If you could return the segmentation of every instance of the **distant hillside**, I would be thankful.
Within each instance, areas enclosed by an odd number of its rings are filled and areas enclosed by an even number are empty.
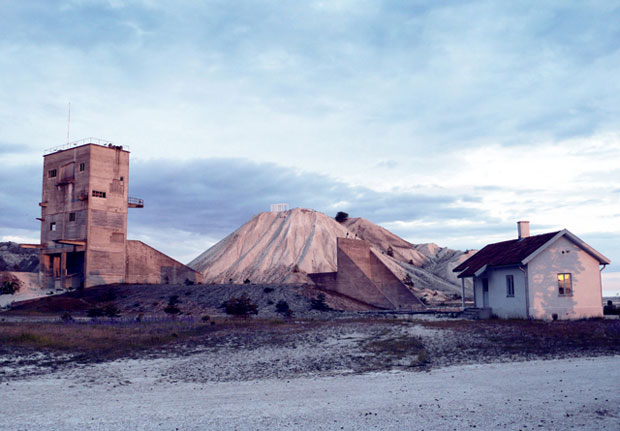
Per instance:
[[[38,272],[39,268],[39,249],[20,249],[18,244],[13,242],[0,242],[0,271]]]
[[[298,208],[278,213],[264,212],[255,216],[235,231],[190,262],[189,266],[203,274],[207,283],[241,283],[248,279],[254,283],[312,283],[307,273],[336,271],[336,237],[344,237],[364,239],[370,242],[373,248],[382,254],[383,261],[404,280],[407,276],[413,283],[416,293],[430,302],[440,302],[460,293],[460,282],[450,270],[470,255],[459,251],[440,247],[434,244],[414,245],[381,227],[361,218],[351,218],[341,224],[325,214],[312,210]],[[468,285],[467,293],[471,296],[471,289]]]

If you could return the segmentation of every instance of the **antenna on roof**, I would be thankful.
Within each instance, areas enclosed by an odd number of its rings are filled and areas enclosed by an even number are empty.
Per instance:
[[[69,144],[70,140],[70,116],[71,104],[69,101],[68,106],[68,116],[67,133],[67,144]]]

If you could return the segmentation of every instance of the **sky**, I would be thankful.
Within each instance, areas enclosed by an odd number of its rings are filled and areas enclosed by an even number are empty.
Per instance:
[[[530,220],[532,234],[567,228],[613,261],[603,272],[605,291],[620,293],[620,2],[514,1],[236,1],[78,0],[62,1],[0,0],[0,240],[38,242],[43,151],[69,142],[92,136],[108,140],[131,150],[130,195],[146,199],[145,209],[130,210],[128,237],[144,241],[186,263],[273,203],[284,202],[334,215],[340,211],[375,222],[414,243],[432,242],[455,249],[477,249],[488,243],[516,238],[516,220]]]

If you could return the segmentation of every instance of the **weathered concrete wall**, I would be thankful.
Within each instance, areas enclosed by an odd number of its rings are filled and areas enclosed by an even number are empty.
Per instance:
[[[89,186],[86,191],[88,204],[87,252],[85,265],[86,277],[85,286],[123,282],[125,278],[126,248],[125,246],[128,204],[129,153],[118,147],[107,147],[95,145],[90,145],[90,157],[84,170],[89,173]]]
[[[407,287],[379,258],[374,250],[370,250],[370,264],[372,276],[372,280],[379,290],[392,305],[396,309],[401,309],[424,308],[424,305]]]
[[[74,287],[82,285],[86,287],[124,281],[125,255],[126,251],[125,242],[127,215],[127,189],[129,166],[129,153],[120,147],[87,144],[49,154],[44,157],[41,209],[41,243],[44,247],[41,252],[41,280],[45,287]],[[82,245],[62,243],[67,241],[80,241]],[[75,255],[85,251],[84,255]]]
[[[342,238],[337,238],[338,269],[335,290],[340,293],[379,308],[388,309],[393,308],[393,305],[377,287],[375,283],[373,283],[370,262],[370,242],[359,240],[346,240],[341,242]]]
[[[334,273],[323,273],[309,274],[310,278],[321,288],[333,291],[381,309],[402,309],[407,310],[424,308],[423,304],[398,278],[380,259],[371,248],[369,241],[343,238],[337,238],[337,259],[338,271]]]
[[[183,283],[187,280],[196,283],[201,283],[203,279],[201,274],[197,272],[140,241],[132,240],[127,240],[127,258],[125,283],[131,283],[158,284],[165,283],[176,284]]]

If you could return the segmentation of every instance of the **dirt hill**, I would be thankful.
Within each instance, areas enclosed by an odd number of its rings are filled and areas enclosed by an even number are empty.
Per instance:
[[[207,283],[241,283],[248,279],[253,283],[312,283],[307,274],[311,273],[336,271],[336,237],[343,237],[366,239],[380,253],[384,262],[404,280],[408,278],[414,285],[415,292],[430,303],[440,303],[460,294],[460,283],[451,270],[470,254],[441,247],[434,244],[414,245],[383,228],[363,218],[351,218],[341,224],[325,214],[313,210],[297,208],[279,213],[266,212],[258,214],[234,232],[190,262],[189,266],[203,274]],[[467,293],[471,296],[471,288],[467,285]]]

